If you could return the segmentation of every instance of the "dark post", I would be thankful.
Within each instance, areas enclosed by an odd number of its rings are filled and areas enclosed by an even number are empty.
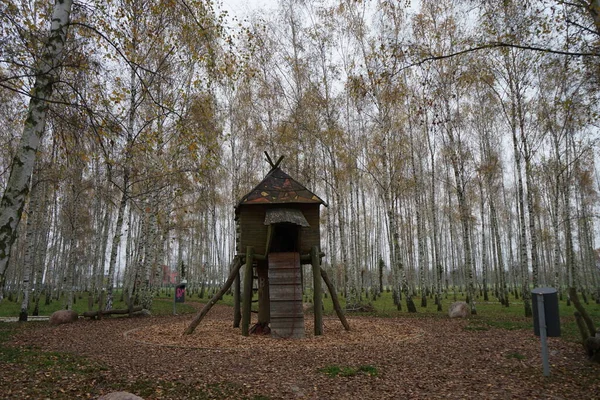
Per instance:
[[[185,301],[185,290],[187,281],[183,280],[180,284],[176,285],[175,290],[173,308],[173,315],[176,315],[176,304],[179,303],[184,303]]]
[[[556,289],[547,287],[537,288],[532,290],[532,298],[542,296],[543,301],[542,303],[543,307],[540,307],[540,303],[537,301],[532,301],[532,305],[534,328],[534,334],[537,336],[541,336],[540,328],[545,327],[547,337],[560,337],[561,335],[558,294]],[[540,325],[540,313],[543,313],[544,323]]]
[[[558,308],[558,300],[557,291],[552,288],[537,288],[531,291],[533,297],[534,334],[540,336],[542,353],[543,371],[544,376],[550,376],[550,368],[548,354],[547,337],[560,336],[560,322]]]
[[[233,327],[237,329],[240,325],[241,318],[240,297],[241,288],[240,279],[240,275],[238,271],[235,278],[234,287],[234,316]]]
[[[252,290],[253,274],[253,266],[254,250],[252,246],[247,246],[246,261],[244,279],[242,312],[242,336],[249,336],[249,327],[251,319]]]
[[[313,269],[313,285],[314,291],[313,295],[314,315],[314,332],[315,336],[322,335],[323,331],[322,296],[321,277],[319,250],[317,246],[313,246],[311,250],[311,261]]]

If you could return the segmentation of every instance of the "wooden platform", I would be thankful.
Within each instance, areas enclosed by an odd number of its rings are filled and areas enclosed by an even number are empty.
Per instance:
[[[270,253],[268,256],[269,291],[270,295],[270,306],[271,334],[276,337],[289,338],[304,338],[304,325],[302,301],[302,295],[300,257],[299,253]]]

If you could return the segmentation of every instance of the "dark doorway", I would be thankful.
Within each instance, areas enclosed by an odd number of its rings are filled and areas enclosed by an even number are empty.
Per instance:
[[[299,252],[299,226],[291,223],[278,223],[273,225],[273,234],[270,251],[275,253],[278,252]]]

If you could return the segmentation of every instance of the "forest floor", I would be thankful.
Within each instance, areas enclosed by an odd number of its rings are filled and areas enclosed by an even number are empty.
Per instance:
[[[99,321],[81,320],[72,324],[51,326],[44,322],[21,324],[0,323],[0,399],[57,399],[96,398],[106,392],[125,390],[147,399],[393,399],[600,399],[600,365],[588,363],[580,345],[560,338],[549,338],[551,377],[543,377],[539,339],[529,330],[507,330],[490,326],[476,316],[465,320],[430,316],[395,318],[348,316],[352,331],[346,333],[338,320],[328,316],[324,320],[324,336],[312,336],[312,314],[305,315],[307,338],[296,340],[278,339],[262,336],[241,337],[239,329],[232,328],[232,307],[216,305],[192,335],[181,336],[193,315],[125,318],[107,318]]]

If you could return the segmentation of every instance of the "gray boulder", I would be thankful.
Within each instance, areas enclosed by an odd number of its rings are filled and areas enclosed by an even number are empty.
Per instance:
[[[78,317],[78,313],[72,310],[58,310],[52,314],[49,320],[50,325],[58,325],[77,321]]]
[[[103,395],[102,396],[97,399],[99,400],[144,400],[144,399],[138,396],[128,392],[120,391],[122,392],[114,392]]]
[[[451,304],[448,310],[448,314],[450,318],[466,318],[469,314],[469,307],[467,303],[462,301],[458,301],[460,302],[455,302]]]

